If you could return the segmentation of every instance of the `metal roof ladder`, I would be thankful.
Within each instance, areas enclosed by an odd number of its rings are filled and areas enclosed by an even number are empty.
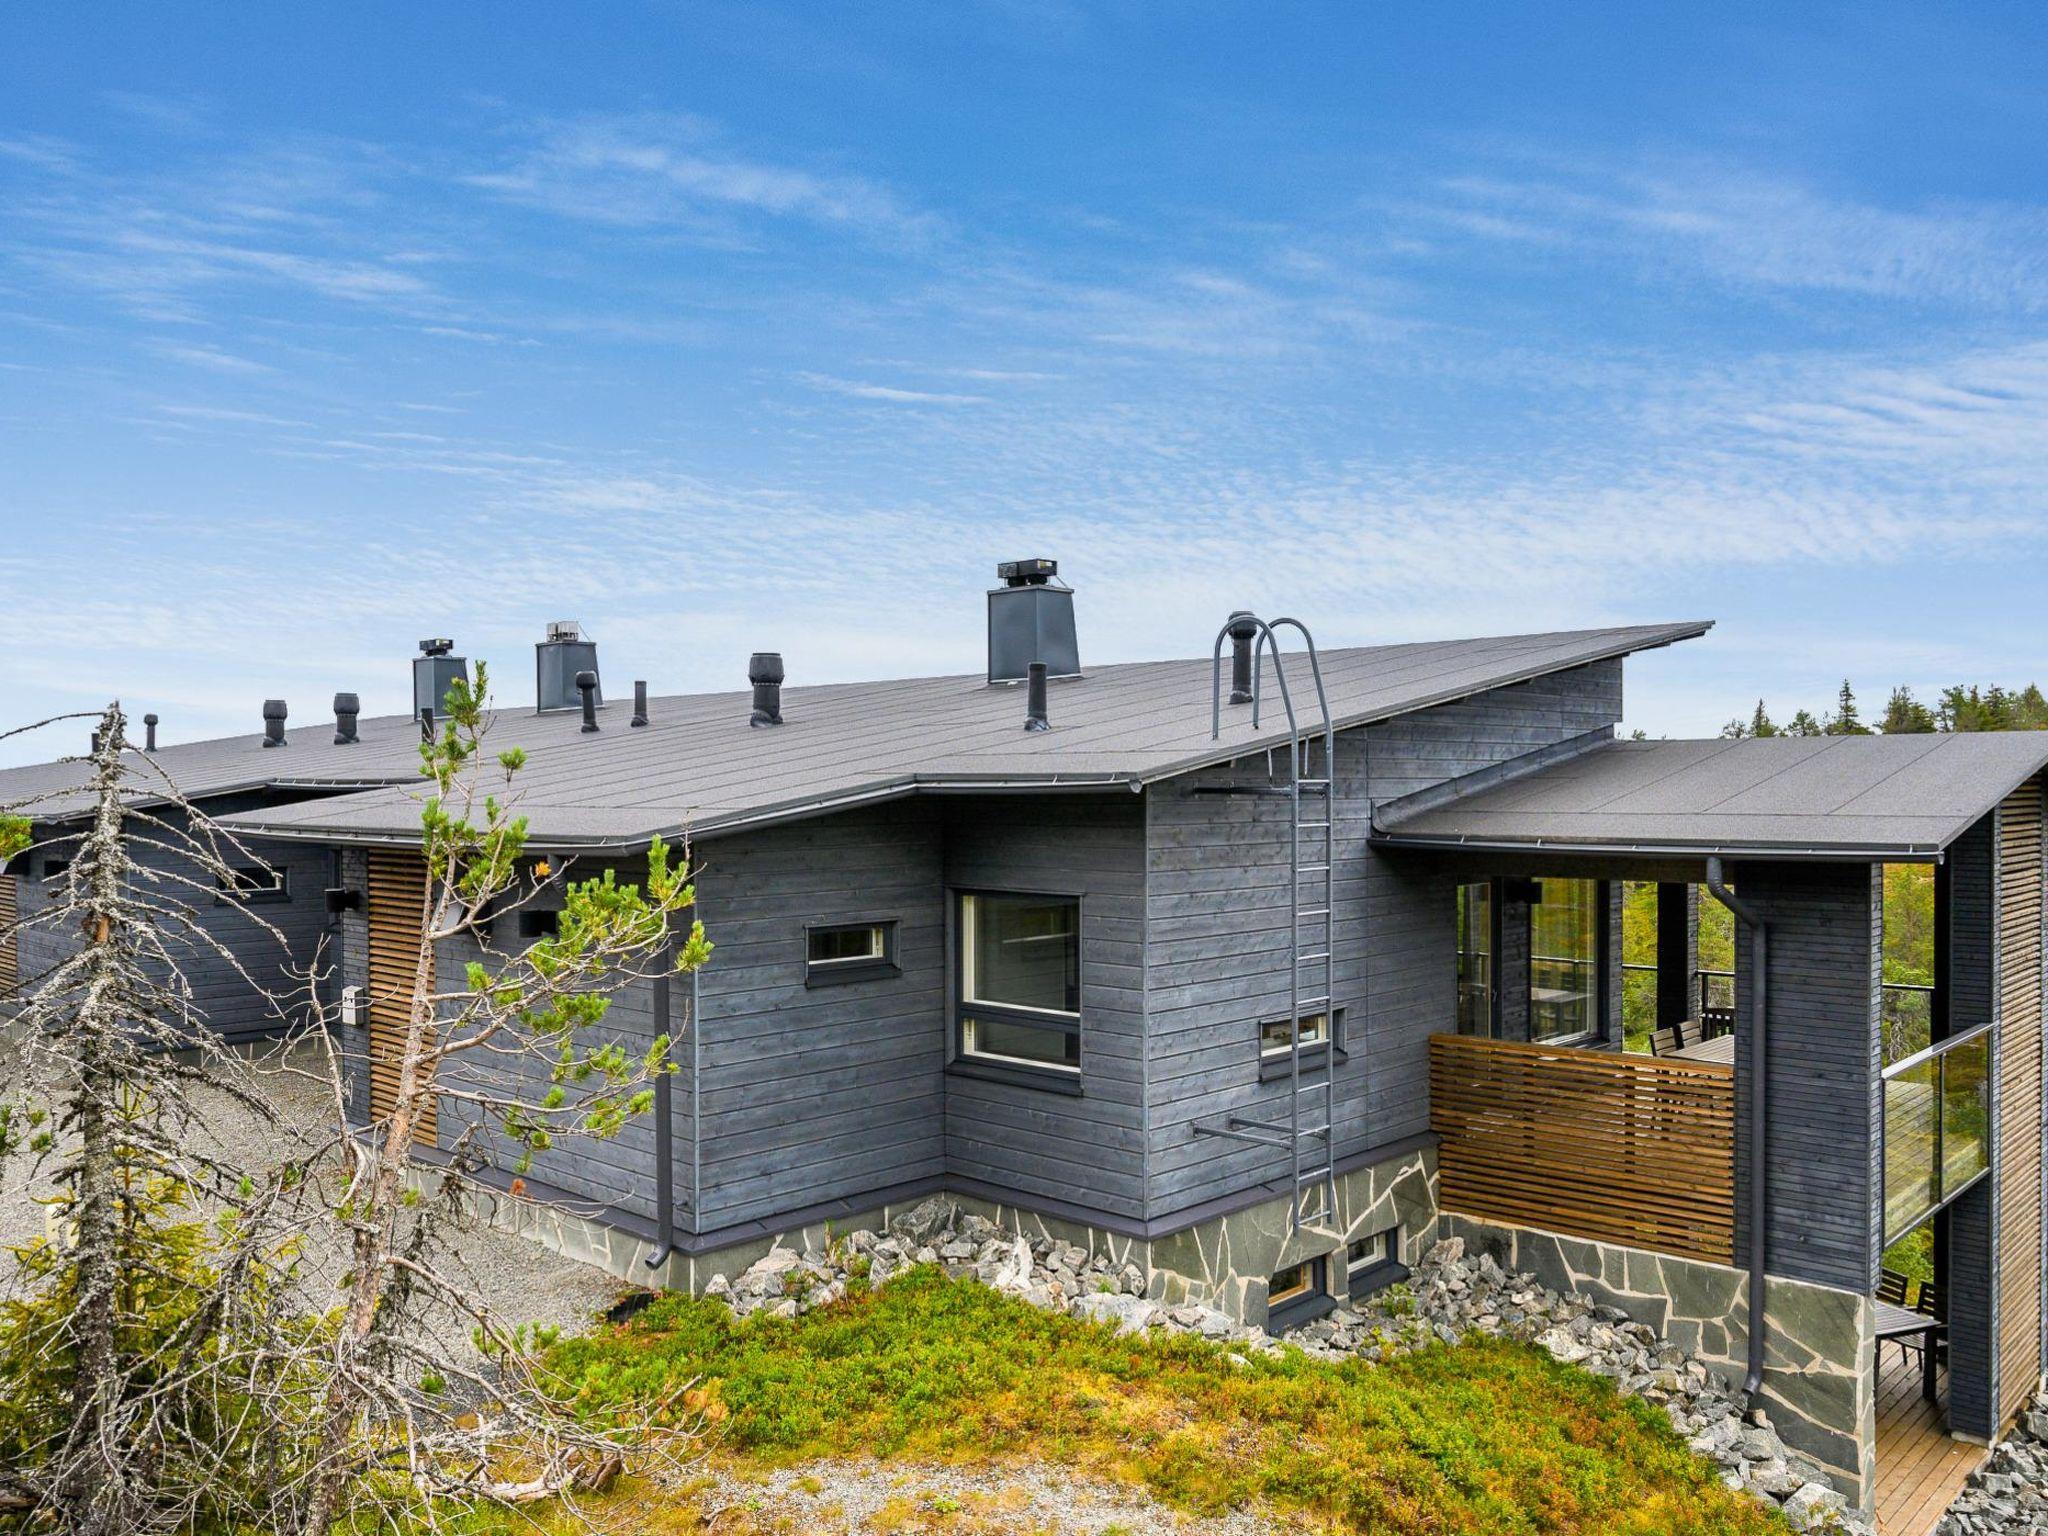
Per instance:
[[[1250,615],[1234,615],[1218,634],[1212,659],[1212,739],[1221,739],[1221,647],[1233,629],[1249,622],[1258,630],[1252,669],[1252,725],[1258,727],[1264,656],[1270,645],[1275,680],[1288,721],[1287,779],[1262,791],[1286,797],[1288,805],[1289,893],[1287,1112],[1284,1120],[1232,1116],[1221,1123],[1197,1123],[1194,1131],[1287,1151],[1290,1165],[1289,1234],[1309,1228],[1332,1234],[1336,1219],[1334,910],[1336,885],[1335,734],[1313,638],[1300,620],[1283,617],[1268,623]],[[1311,723],[1298,711],[1289,686],[1277,631],[1288,627],[1299,633],[1311,669],[1318,717]],[[1304,1019],[1322,1019],[1318,1040],[1304,1040]],[[1320,1071],[1320,1081],[1304,1082],[1304,1074]]]

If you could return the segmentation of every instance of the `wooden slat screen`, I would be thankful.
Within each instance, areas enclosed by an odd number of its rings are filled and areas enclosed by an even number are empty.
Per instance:
[[[1431,1126],[1439,1137],[1440,1203],[1445,1210],[1599,1241],[1731,1264],[1734,1233],[1734,1068],[1719,1064],[1438,1035],[1430,1041]]]
[[[2000,1023],[1997,1075],[1999,1141],[1997,1149],[1997,1398],[2002,1417],[2018,1411],[2033,1392],[2041,1374],[2042,1106],[2043,1078],[2043,791],[2038,779],[2006,798],[1999,811],[1998,896]]]
[[[0,993],[10,992],[19,985],[19,938],[13,927],[19,918],[17,876],[0,872]]]
[[[379,1117],[389,1114],[397,1102],[398,1054],[408,1022],[426,899],[425,863],[418,855],[378,851],[368,854],[368,1019],[371,1113]],[[431,1146],[436,1142],[435,1105],[430,1098],[415,1132],[415,1140]],[[428,986],[434,985],[430,967]]]

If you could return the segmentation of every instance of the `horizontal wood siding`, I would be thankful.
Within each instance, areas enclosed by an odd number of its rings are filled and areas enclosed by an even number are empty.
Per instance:
[[[1231,782],[1265,782],[1264,755],[1151,787],[1146,794],[1146,989],[1151,1087],[1147,1215],[1154,1219],[1286,1175],[1287,1153],[1197,1134],[1195,1123],[1228,1117],[1285,1118],[1286,1086],[1261,1080],[1256,1025],[1287,1013],[1288,819],[1284,800],[1203,793]],[[1369,846],[1372,803],[1441,783],[1614,724],[1621,710],[1621,662],[1612,660],[1339,735],[1336,771],[1337,868],[1334,895],[1335,997],[1344,1017],[1337,1075],[1339,1160],[1428,1129],[1428,1038],[1455,1018],[1455,885],[1431,860],[1383,854]]]
[[[1999,836],[1998,891],[2000,1034],[1997,1086],[1997,1354],[1998,1405],[2002,1418],[2020,1410],[2037,1386],[2041,1375],[2043,998],[2043,791],[2038,779],[2008,797],[1997,814]]]
[[[927,802],[915,802],[843,814],[716,840],[700,849],[699,911],[716,950],[699,979],[699,1036],[685,1047],[695,1059],[701,1097],[696,1155],[701,1185],[697,1227],[716,1228],[942,1173],[944,1166],[944,921],[940,812]],[[807,924],[894,921],[899,974],[807,989]]]
[[[1734,1070],[1727,1066],[1443,1035],[1431,1039],[1430,1124],[1439,1137],[1440,1203],[1447,1211],[1725,1264],[1732,1261],[1734,1224]]]
[[[159,893],[190,906],[194,926],[234,957],[231,961],[203,942],[168,939],[188,989],[193,1021],[232,1041],[250,1041],[277,1034],[306,1018],[305,973],[315,965],[332,930],[323,899],[334,872],[334,852],[315,845],[242,838],[239,851],[223,849],[228,863],[262,862],[284,873],[289,899],[252,904],[252,916],[207,894],[214,882],[175,846],[187,826],[183,813],[166,807],[152,812],[163,827],[135,828],[152,841],[131,841],[130,854],[138,866],[200,884],[202,891],[166,882]],[[39,977],[76,950],[79,936],[66,926],[43,923],[21,930],[15,956],[25,978]],[[70,848],[58,846],[23,854],[13,872],[21,917],[30,922],[49,909],[54,891],[41,877],[45,856],[70,857]],[[210,814],[224,814],[262,803],[259,796],[224,797],[206,806]],[[38,839],[54,834],[42,826]]]
[[[945,802],[945,876],[948,887],[1080,895],[1082,916],[1082,1093],[1079,1097],[952,1072],[945,1077],[945,1162],[950,1173],[1131,1219],[1140,1217],[1144,1196],[1144,1077],[1146,986],[1146,825],[1143,799],[1122,793],[1063,797],[995,797]]]

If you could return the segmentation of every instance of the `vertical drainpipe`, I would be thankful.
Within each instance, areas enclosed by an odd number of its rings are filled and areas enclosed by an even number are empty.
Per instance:
[[[654,1085],[655,1138],[656,1246],[644,1261],[648,1268],[658,1270],[668,1261],[674,1249],[674,1163],[671,1067],[672,1037]],[[654,1029],[657,1037],[671,1037],[671,993],[675,954],[672,938],[662,949],[660,968],[653,981]]]
[[[1768,1195],[1767,1166],[1768,927],[1754,907],[1738,898],[1724,883],[1722,860],[1710,855],[1706,868],[1706,888],[1749,931],[1752,940],[1751,1043],[1748,1210],[1751,1241],[1749,1264],[1748,1368],[1744,1386],[1745,1397],[1753,1400],[1763,1383],[1767,1321],[1765,1302]]]

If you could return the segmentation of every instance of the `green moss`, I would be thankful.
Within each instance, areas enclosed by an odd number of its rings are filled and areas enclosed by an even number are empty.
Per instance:
[[[1430,1349],[1386,1365],[1318,1362],[1296,1352],[1249,1360],[1194,1338],[1118,1338],[1111,1329],[1045,1314],[986,1288],[917,1269],[877,1292],[794,1319],[735,1322],[721,1303],[664,1297],[627,1324],[558,1345],[547,1358],[585,1413],[630,1420],[642,1404],[673,1399],[678,1421],[703,1413],[717,1425],[722,1449],[770,1464],[863,1453],[942,1460],[1035,1459],[1142,1482],[1161,1501],[1198,1513],[1263,1504],[1341,1531],[1401,1533],[1739,1533],[1783,1530],[1774,1516],[1720,1486],[1711,1466],[1688,1453],[1658,1411],[1530,1348],[1490,1340]]]

